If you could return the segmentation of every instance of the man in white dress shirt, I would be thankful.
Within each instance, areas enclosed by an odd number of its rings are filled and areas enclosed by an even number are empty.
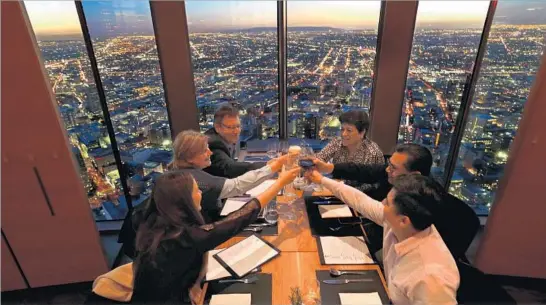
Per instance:
[[[416,174],[402,175],[392,180],[393,187],[382,202],[377,201],[358,190],[342,183],[322,176],[319,172],[313,170],[306,173],[306,177],[316,183],[320,183],[349,206],[384,228],[383,245],[384,269],[390,297],[394,304],[457,304],[456,293],[459,286],[459,274],[455,261],[432,222],[434,210],[440,208],[442,188],[431,178]]]

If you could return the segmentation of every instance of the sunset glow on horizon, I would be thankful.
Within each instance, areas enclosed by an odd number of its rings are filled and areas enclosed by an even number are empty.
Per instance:
[[[257,27],[276,27],[276,1],[186,1],[186,8],[188,23],[191,32],[217,31],[221,30]],[[377,27],[381,5],[381,1],[288,1],[288,27],[301,26],[324,26],[348,29],[373,29]],[[464,5],[459,1],[420,1],[418,9],[417,26],[482,27],[490,1],[464,1]],[[75,6],[72,1],[25,1],[26,8],[35,32],[39,36],[56,36],[82,34]],[[98,2],[84,2],[84,6],[98,8],[88,15],[86,10],[86,18],[90,20],[102,18],[99,13],[102,4],[106,7],[116,7],[115,18],[122,18],[135,13],[123,6],[129,4],[137,13],[145,12],[143,18],[150,18],[148,1]],[[154,33],[150,27],[150,33]]]

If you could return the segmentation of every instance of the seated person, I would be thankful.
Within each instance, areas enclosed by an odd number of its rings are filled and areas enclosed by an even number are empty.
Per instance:
[[[373,184],[377,184],[378,188],[373,192],[366,192],[369,196],[377,200],[383,200],[392,187],[391,183],[392,179],[401,174],[416,173],[429,176],[433,162],[431,153],[427,148],[421,145],[410,143],[397,145],[394,153],[387,162],[371,164],[360,164],[351,162],[334,164],[324,162],[319,159],[314,160],[319,172],[329,174],[331,173],[334,179],[339,179],[355,181],[359,183]]]
[[[382,165],[385,161],[382,152],[377,144],[366,138],[366,134],[369,127],[369,120],[366,112],[358,110],[351,110],[340,115],[339,119],[341,123],[341,136],[331,140],[317,155],[318,158],[326,162],[330,161],[334,164],[351,162],[355,164],[372,165]],[[352,180],[347,180],[346,184],[356,187],[362,191],[366,192],[376,190],[379,184],[375,183],[364,183]]]
[[[207,140],[207,136],[195,131],[188,130],[178,134],[173,144],[173,160],[169,165],[169,169],[186,172],[192,175],[196,181],[202,193],[203,200],[201,214],[207,223],[220,219],[220,213],[223,207],[222,199],[244,195],[244,193],[258,185],[267,179],[272,177],[272,174],[281,170],[288,157],[287,155],[271,160],[269,164],[259,169],[253,170],[236,178],[230,179],[211,175],[201,170],[210,165],[210,158],[211,152],[208,148]],[[123,249],[125,254],[130,258],[134,258],[136,254],[134,246],[135,244],[135,235],[142,218],[142,214],[150,200],[134,208],[133,213],[128,213],[119,234],[118,242],[123,243]]]
[[[214,127],[204,133],[209,137],[208,142],[209,148],[212,153],[210,166],[204,168],[204,171],[215,176],[230,178],[235,178],[251,170],[263,167],[266,162],[255,162],[255,163],[235,161],[241,130],[241,125],[238,110],[228,104],[224,104],[215,112],[214,119]]]
[[[384,228],[383,249],[383,264],[390,298],[394,304],[457,304],[456,295],[460,280],[457,266],[453,257],[433,224],[433,212],[441,207],[441,197],[442,187],[431,178],[416,174],[401,175],[392,180],[393,187],[383,202],[376,201],[357,189],[331,179],[323,177],[317,170],[306,171],[306,177],[316,183],[320,183],[349,206]]]
[[[300,170],[296,168],[282,173],[273,185],[255,198],[250,199],[241,209],[231,213],[221,221],[206,224],[200,213],[202,196],[196,182],[188,172],[173,171],[164,174],[158,178],[154,186],[149,206],[144,215],[144,220],[138,230],[136,244],[138,255],[134,263],[134,286],[132,303],[164,304],[168,303],[197,304],[201,294],[201,281],[205,274],[206,253],[240,232],[247,226],[256,220],[261,209],[277,195],[278,191],[296,177]]]
[[[288,156],[284,156],[271,160],[268,165],[261,168],[249,171],[242,175],[235,178],[229,179],[212,175],[202,170],[210,165],[212,152],[208,147],[207,136],[195,131],[188,130],[178,134],[173,143],[173,160],[169,166],[170,168],[187,172],[191,174],[197,182],[200,189],[203,193],[203,206],[202,213],[207,222],[219,219],[219,214],[223,206],[221,199],[244,195],[249,190],[253,188],[272,176],[273,173],[280,171],[287,160]]]
[[[379,183],[378,191],[366,194],[377,200],[383,200],[392,187],[392,182],[398,175],[413,173],[429,176],[433,160],[432,155],[426,147],[416,144],[410,143],[397,145],[395,151],[386,164],[365,165],[349,163],[337,164],[328,164],[319,160],[314,160],[318,170],[324,173],[332,173],[334,179],[347,179],[367,183]],[[479,221],[473,210],[461,201],[444,191],[441,195],[443,206],[434,216],[434,224],[454,257],[464,259],[466,251],[475,234],[470,223],[462,229],[460,223],[462,218],[475,222]],[[366,224],[365,229],[369,239],[372,253],[379,250],[382,244],[382,228],[374,224]]]

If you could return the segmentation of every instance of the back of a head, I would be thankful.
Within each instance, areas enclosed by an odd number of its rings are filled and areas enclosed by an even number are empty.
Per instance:
[[[202,218],[194,206],[192,194],[194,181],[193,175],[183,171],[172,171],[164,174],[157,178],[154,187],[152,195],[157,209],[160,215],[168,219],[172,225],[180,226],[184,221],[184,224],[203,224]]]
[[[156,179],[152,192],[151,199],[147,208],[143,222],[138,228],[136,244],[137,251],[140,253],[148,253],[153,257],[158,246],[162,240],[169,239],[179,235],[185,226],[200,225],[204,224],[203,218],[194,206],[192,194],[194,180],[192,176],[188,173],[180,171],[172,171],[164,174]]]
[[[365,111],[361,110],[351,110],[341,114],[339,118],[341,124],[350,124],[356,126],[357,129],[360,133],[364,131],[368,131],[370,123],[368,115]]]
[[[395,191],[394,203],[399,213],[409,217],[415,229],[419,230],[423,230],[429,227],[434,221],[434,216],[441,209],[442,199],[444,192],[443,187],[433,179],[429,177],[417,174],[407,174],[398,176],[394,179],[392,184]]]
[[[411,143],[399,144],[395,149],[395,152],[400,153],[405,153],[408,157],[406,164],[407,169],[410,171],[418,171],[422,174],[420,175],[429,176],[430,174],[433,160],[432,155],[428,148],[424,146],[417,144]]]
[[[237,108],[234,107],[228,103],[224,103],[215,111],[214,118],[214,124],[221,124],[225,116],[231,117],[235,117],[239,116],[239,112]]]

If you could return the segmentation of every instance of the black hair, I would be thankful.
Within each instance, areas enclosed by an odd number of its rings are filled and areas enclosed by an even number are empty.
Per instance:
[[[364,131],[368,131],[370,123],[368,115],[365,111],[359,110],[351,110],[341,114],[339,118],[341,124],[345,124],[343,123],[350,124],[356,126],[357,129],[359,133],[363,132]]]
[[[408,171],[419,171],[422,175],[426,176],[430,175],[431,168],[433,160],[431,152],[425,147],[421,145],[412,143],[407,143],[405,144],[400,144],[395,148],[395,152],[407,154],[408,158],[405,165],[405,166]]]
[[[224,103],[215,111],[214,118],[214,123],[217,124],[221,124],[225,116],[233,117],[237,117],[239,116],[239,112],[237,108],[233,107],[232,105],[228,103]]]
[[[399,214],[407,216],[415,229],[420,231],[429,227],[433,222],[434,218],[441,206],[441,201],[445,192],[440,184],[433,179],[429,177],[417,174],[406,174],[395,177],[392,184],[395,191],[394,204]]]

